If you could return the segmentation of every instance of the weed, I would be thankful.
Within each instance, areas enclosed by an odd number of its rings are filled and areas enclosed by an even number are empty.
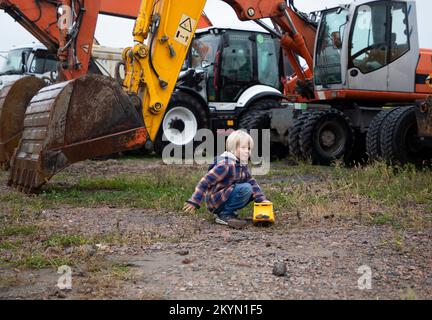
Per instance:
[[[85,244],[89,241],[82,236],[80,235],[67,235],[55,234],[45,241],[45,246],[48,247],[60,247],[79,246]]]
[[[412,288],[408,287],[409,288],[403,289],[405,290],[401,289],[401,295],[400,293],[401,300],[417,300],[417,296],[415,292]]]
[[[21,235],[26,236],[35,234],[38,230],[38,227],[34,225],[5,225],[0,227],[0,237],[4,237],[17,236]]]

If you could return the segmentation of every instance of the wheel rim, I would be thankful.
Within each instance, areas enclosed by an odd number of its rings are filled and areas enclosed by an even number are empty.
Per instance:
[[[187,144],[192,141],[195,136],[197,132],[198,126],[197,119],[192,111],[182,106],[177,107],[173,108],[167,112],[164,118],[162,126],[166,139],[170,142],[176,145],[183,145]]]
[[[333,120],[329,120],[322,123],[319,127],[317,131],[318,145],[322,152],[326,154],[330,157],[337,157],[343,154],[345,147],[347,139],[346,132],[341,124],[337,121]]]

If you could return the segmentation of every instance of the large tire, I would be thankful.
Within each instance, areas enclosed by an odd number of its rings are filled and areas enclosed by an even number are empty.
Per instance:
[[[354,131],[350,119],[341,112],[335,109],[331,109],[323,111],[314,112],[309,115],[304,124],[299,136],[300,148],[303,156],[307,159],[311,159],[313,164],[330,165],[332,161],[342,159],[346,161],[351,154],[354,140]]]
[[[251,129],[270,129],[271,117],[269,110],[253,110],[243,115],[239,121],[239,129],[243,129],[250,133],[251,133]],[[258,148],[258,155],[263,156],[262,140],[261,131],[258,136],[258,140],[254,139],[255,148]],[[272,152],[270,148],[270,156]]]
[[[304,112],[295,119],[292,127],[290,128],[289,133],[288,139],[289,143],[289,151],[290,155],[299,160],[304,160],[300,147],[299,139],[300,133],[304,124],[305,120],[309,117],[310,113],[311,112]]]
[[[354,142],[351,154],[350,156],[346,158],[346,165],[352,167],[360,165],[361,166],[367,164],[368,158],[368,156],[366,152],[366,133],[359,130],[354,129],[355,134],[354,137]]]
[[[374,117],[369,126],[366,137],[366,151],[368,156],[371,161],[381,160],[382,154],[380,138],[381,133],[381,129],[385,120],[395,109],[389,109],[381,111]]]
[[[429,161],[431,156],[430,150],[421,144],[420,140],[417,136],[417,124],[415,112],[415,107],[399,107],[387,116],[381,128],[380,140],[383,160],[392,165],[403,165],[409,162],[420,166],[424,161]]]
[[[154,150],[156,154],[160,156],[167,145],[171,143],[184,146],[192,143],[195,151],[198,143],[192,140],[195,136],[198,129],[208,128],[208,117],[203,105],[194,97],[182,91],[177,91],[172,96],[162,122],[154,143]],[[176,129],[180,132],[185,134],[186,141],[180,141],[181,139],[177,137],[172,129]],[[167,141],[163,141],[163,135],[165,129],[166,133]],[[185,124],[189,121],[193,125],[192,129]]]
[[[276,108],[280,108],[280,104],[277,100],[265,99],[266,100],[261,100],[255,103],[239,117],[239,129],[243,129],[249,132],[252,129],[260,129],[258,130],[267,129],[271,129],[271,109]],[[287,156],[288,152],[288,148],[282,144],[278,142],[270,141],[270,155],[271,159],[279,159]],[[262,157],[262,137],[259,133],[258,141],[254,141],[257,149],[258,147],[258,155]],[[272,134],[271,132],[271,141]]]

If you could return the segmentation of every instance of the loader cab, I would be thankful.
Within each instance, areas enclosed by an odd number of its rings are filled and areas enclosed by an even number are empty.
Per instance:
[[[41,75],[56,70],[57,66],[57,58],[55,54],[51,53],[44,47],[37,45],[37,46],[20,48],[10,50],[5,61],[0,68],[0,75],[15,74],[30,74]]]
[[[334,90],[358,90],[376,92],[413,92],[415,87],[415,76],[419,55],[419,49],[416,19],[415,1],[385,1],[362,1],[324,11],[321,19],[315,46],[314,72],[314,81],[317,91]]]
[[[18,48],[9,51],[5,60],[0,67],[0,76],[11,75],[23,74],[26,70],[25,69],[27,64],[27,60],[30,55],[32,51],[32,48]]]
[[[48,50],[38,49],[33,52],[29,65],[28,72],[32,74],[43,74],[56,71],[57,69],[58,60],[56,55],[47,51]]]
[[[16,48],[9,51],[4,62],[0,66],[0,88],[6,83],[15,81],[27,75],[32,75],[37,77],[50,76],[50,73],[57,70],[57,58],[55,54],[51,53],[41,44],[36,44],[32,46]]]
[[[245,123],[252,111],[260,108],[262,102],[267,109],[270,104],[280,107],[279,101],[282,97],[282,75],[291,75],[293,71],[288,63],[288,59],[281,54],[279,40],[264,32],[240,30],[211,27],[197,32],[191,44],[188,55],[176,84],[176,88],[162,122],[160,130],[154,144],[154,149],[158,154],[162,154],[164,144],[162,137],[162,132],[169,142],[179,145],[183,145],[190,142],[196,135],[198,129],[209,128],[218,136],[226,136],[227,132],[240,127],[241,123]]]
[[[203,32],[197,33],[192,43],[189,58],[190,68],[205,70],[207,77],[206,86],[208,102],[230,102],[237,101],[243,92],[254,85],[266,85],[281,90],[280,53],[278,41],[268,34],[260,32],[214,28]]]

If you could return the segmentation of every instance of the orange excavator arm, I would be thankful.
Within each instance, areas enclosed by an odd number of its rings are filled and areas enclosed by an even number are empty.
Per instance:
[[[102,14],[125,18],[136,19],[139,11],[141,1],[137,0],[121,1],[121,6],[118,0],[101,0],[100,13]],[[210,27],[213,25],[207,15],[203,12],[198,24],[197,28],[200,29]]]
[[[204,10],[199,21],[198,20],[198,24],[197,29],[202,29],[207,28],[213,26],[212,22],[211,21],[205,13]]]
[[[291,1],[288,3],[284,1],[252,0],[223,0],[227,3],[234,9],[239,19],[243,21],[250,20],[254,20],[259,24],[272,33],[279,37],[281,46],[289,60],[298,78],[303,81],[312,77],[313,63],[313,55],[315,43],[316,31],[316,27],[300,14],[296,10]],[[270,18],[276,30],[265,25],[258,19]],[[296,56],[299,56],[306,61],[308,67],[305,71],[299,64]]]
[[[0,8],[11,16],[51,51],[56,51],[61,62],[60,79],[65,80],[75,79],[87,73],[91,55],[98,14],[102,14],[133,19],[136,19],[139,11],[141,0],[126,0],[122,1],[112,0],[94,0],[90,1],[78,0],[61,0],[55,1],[33,0],[0,0]],[[209,20],[204,14],[200,22],[200,27],[212,26]]]
[[[88,1],[76,0],[61,0],[56,2],[50,1],[34,0],[0,0],[0,8],[4,10],[50,50],[57,52],[61,65],[59,72],[60,79],[65,80],[75,79],[87,73],[90,58],[97,19],[100,8],[101,0]]]

